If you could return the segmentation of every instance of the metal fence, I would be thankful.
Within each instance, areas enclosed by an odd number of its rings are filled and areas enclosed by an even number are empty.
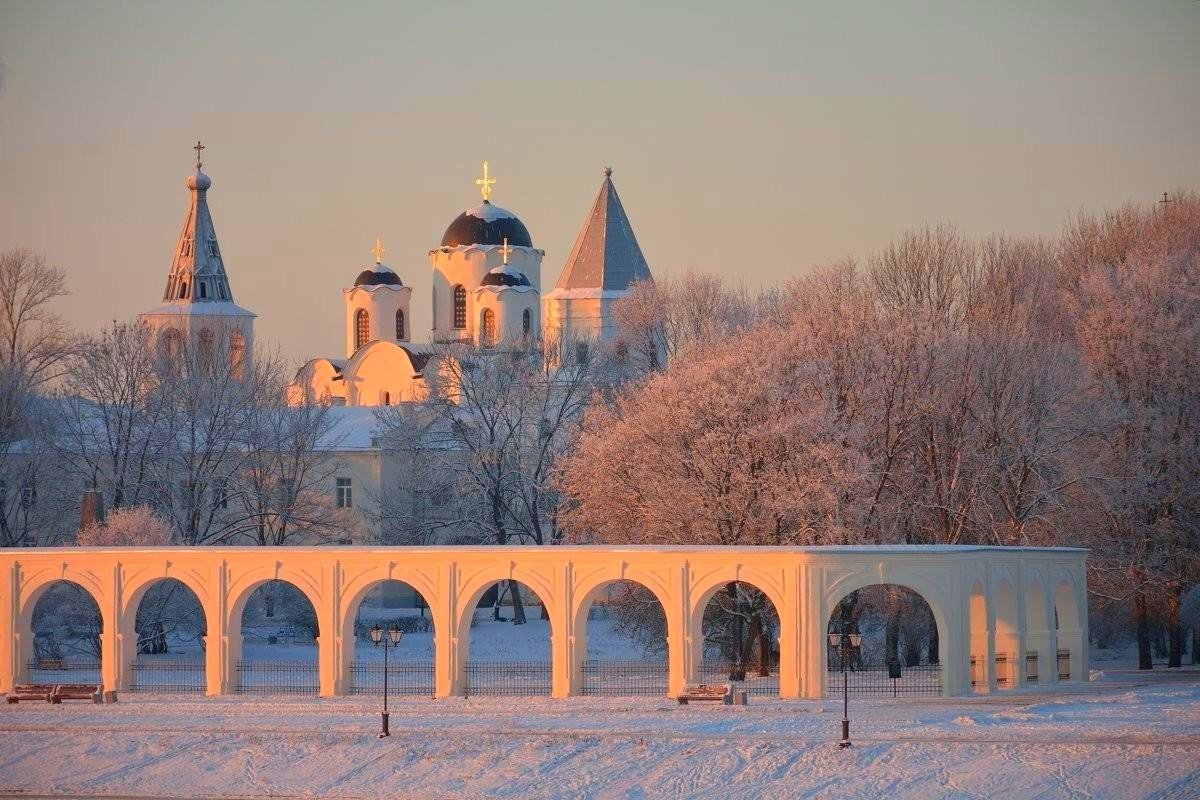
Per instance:
[[[705,659],[698,668],[696,676],[697,682],[707,684],[732,683],[734,690],[747,691],[750,695],[779,696],[779,677],[777,664],[770,664],[767,669],[768,675],[762,676],[760,667],[754,666],[740,667],[727,661]]]
[[[615,661],[587,660],[582,663],[583,695],[623,696],[628,695],[652,695],[665,696],[668,686],[668,669],[666,661]]]
[[[469,661],[466,666],[466,695],[549,695],[551,688],[551,662],[473,662]]]
[[[27,661],[29,683],[42,684],[101,684],[101,672],[99,660],[91,659],[36,658]]]
[[[389,695],[432,696],[435,689],[434,662],[388,662],[387,669],[387,681]],[[367,661],[355,660],[351,666],[351,682],[350,693],[360,695],[382,695],[384,683],[384,666],[382,661]]]
[[[910,666],[893,664],[891,669],[886,665],[867,663],[861,664],[850,662],[845,673],[841,672],[841,662],[834,656],[829,659],[825,689],[826,697],[843,693],[843,680],[849,695],[861,697],[938,696],[942,693],[942,670],[940,664],[925,664]]]
[[[1066,649],[1061,649],[1057,651],[1057,667],[1059,680],[1066,681],[1071,680],[1070,650]]]
[[[1026,652],[1026,674],[1025,679],[1027,684],[1037,684],[1039,680],[1039,655],[1037,651]]]
[[[133,692],[203,693],[207,688],[205,663],[201,661],[194,661],[139,659],[131,663],[132,679],[127,690]]]
[[[243,694],[253,693],[272,694],[317,694],[319,689],[319,676],[317,663],[313,661],[239,661],[237,665],[237,692]]]

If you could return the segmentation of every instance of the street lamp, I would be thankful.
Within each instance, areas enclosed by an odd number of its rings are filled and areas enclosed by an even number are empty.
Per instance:
[[[838,747],[847,749],[851,744],[849,736],[848,701],[848,680],[847,671],[849,658],[853,649],[860,646],[862,637],[861,633],[828,633],[828,642],[830,647],[839,653],[843,683],[843,702],[842,737]]]
[[[378,738],[384,738],[390,736],[389,727],[388,695],[388,649],[398,647],[404,633],[393,625],[389,625],[386,638],[384,638],[384,632],[377,623],[369,631],[372,642],[376,646],[382,645],[384,649],[384,697],[381,724],[381,731]]]

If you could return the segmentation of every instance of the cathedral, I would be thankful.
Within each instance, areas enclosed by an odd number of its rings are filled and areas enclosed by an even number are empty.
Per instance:
[[[613,335],[612,306],[637,281],[652,277],[608,170],[552,291],[542,294],[542,267],[545,251],[536,247],[530,231],[516,214],[491,202],[494,183],[484,161],[482,177],[476,180],[483,201],[461,213],[447,227],[438,246],[427,253],[433,273],[431,304],[433,326],[428,340],[414,342],[410,322],[412,291],[398,271],[383,263],[383,248],[376,242],[374,263],[358,272],[351,285],[342,290],[345,340],[341,356],[312,358],[302,366],[289,390],[290,401],[325,400],[340,406],[379,406],[421,399],[425,390],[424,375],[438,343],[471,342],[485,347],[532,337],[607,342]],[[202,143],[196,142],[196,171],[185,179],[191,200],[172,260],[162,304],[139,315],[155,334],[160,349],[174,352],[186,346],[227,349],[232,363],[241,370],[253,352],[253,313],[236,304],[207,201],[212,180],[202,169]]]
[[[327,400],[341,406],[380,406],[421,399],[425,392],[425,372],[434,353],[433,344],[466,341],[485,347],[535,337],[605,342],[613,336],[612,306],[635,282],[652,276],[613,184],[611,169],[605,169],[603,181],[552,292],[542,294],[542,264],[546,252],[536,247],[530,231],[516,214],[491,202],[493,180],[484,161],[482,178],[476,180],[483,202],[462,212],[447,227],[438,246],[427,253],[433,271],[431,336],[428,342],[413,343],[410,323],[411,289],[396,270],[382,263],[382,250],[377,240],[374,263],[359,272],[351,285],[343,290],[345,343],[342,356],[313,358],[301,368],[291,389],[293,399]]]

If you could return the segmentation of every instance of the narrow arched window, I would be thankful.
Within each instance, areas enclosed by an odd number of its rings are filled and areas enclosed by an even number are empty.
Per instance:
[[[214,334],[211,330],[206,329],[199,332],[198,343],[199,366],[204,374],[209,374],[212,370],[215,358]]]
[[[180,283],[179,296],[180,299],[187,299],[187,285],[186,281]]]
[[[358,309],[355,314],[355,348],[360,348],[370,341],[370,324],[368,312],[364,309]]]
[[[480,345],[484,347],[490,347],[494,345],[496,337],[495,324],[495,315],[492,309],[484,309],[481,314],[480,325]]]
[[[182,353],[183,343],[182,335],[177,329],[168,328],[163,331],[160,343],[161,355],[165,361],[168,368],[177,372]]]
[[[522,328],[523,336],[528,337],[531,331],[531,309],[524,309],[522,316]]]
[[[390,406],[390,392],[384,391],[382,394],[382,405],[386,406]]]
[[[467,321],[466,303],[467,295],[465,288],[460,285],[456,285],[453,290],[453,326],[457,329],[465,329]]]
[[[395,330],[396,339],[401,341],[405,339],[405,319],[403,310],[397,310],[395,317]]]
[[[199,285],[199,299],[207,299],[207,284],[202,281]]]
[[[230,359],[230,376],[236,380],[242,380],[245,376],[245,340],[243,336],[240,332],[235,330],[231,332],[229,337]]]

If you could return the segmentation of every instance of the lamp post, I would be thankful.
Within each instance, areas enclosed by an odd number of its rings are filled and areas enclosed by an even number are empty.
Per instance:
[[[390,736],[389,725],[388,696],[388,649],[398,647],[404,633],[393,625],[389,625],[386,639],[383,631],[377,623],[370,630],[370,636],[374,646],[384,646],[384,696],[381,723],[381,731],[378,738],[384,738]]]
[[[843,702],[842,737],[839,743],[840,748],[850,747],[848,709],[848,676],[847,671],[849,658],[853,649],[860,646],[862,636],[858,633],[849,633],[828,633],[828,641],[830,648],[839,653],[843,683]]]

